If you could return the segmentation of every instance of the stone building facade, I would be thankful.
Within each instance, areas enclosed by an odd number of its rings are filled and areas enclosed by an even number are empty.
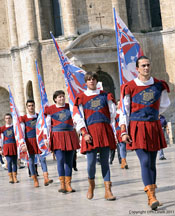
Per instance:
[[[175,82],[175,54],[175,9],[174,0],[90,0],[0,0],[0,106],[0,120],[2,124],[4,114],[9,111],[9,102],[8,85],[10,85],[17,106],[21,114],[25,114],[25,101],[29,98],[34,98],[36,103],[37,110],[39,110],[40,102],[40,97],[36,72],[35,60],[37,60],[41,74],[42,74],[50,104],[52,104],[52,95],[55,90],[62,89],[66,90],[61,69],[55,48],[50,36],[50,30],[55,35],[56,39],[60,46],[74,63],[87,71],[92,70],[98,72],[101,80],[105,89],[114,93],[117,100],[120,94],[118,68],[113,15],[113,7],[134,34],[137,39],[140,43],[144,52],[152,60],[152,70],[153,76],[167,81],[171,90],[170,96],[172,104],[167,113],[165,113],[166,117],[174,124],[175,120],[175,114],[174,110],[175,100],[174,101],[175,92],[174,88]]]

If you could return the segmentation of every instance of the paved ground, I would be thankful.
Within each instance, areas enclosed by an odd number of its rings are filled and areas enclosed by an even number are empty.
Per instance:
[[[78,172],[73,172],[73,178],[72,185],[77,191],[76,193],[68,194],[62,194],[57,192],[59,185],[57,174],[56,162],[50,157],[47,160],[50,177],[54,180],[53,184],[47,187],[43,186],[43,181],[41,169],[39,166],[39,175],[40,188],[33,188],[33,181],[28,176],[26,168],[19,170],[19,184],[9,184],[8,181],[7,171],[0,167],[0,216],[38,216],[42,215],[57,216],[57,215],[64,216],[110,216],[147,215],[175,216],[175,144],[165,150],[166,160],[161,161],[157,159],[157,183],[158,187],[157,192],[157,197],[163,204],[157,212],[151,212],[149,207],[147,205],[147,197],[143,190],[143,185],[141,179],[140,169],[138,160],[134,152],[129,152],[127,158],[129,169],[127,170],[121,170],[116,157],[112,166],[111,167],[111,173],[113,185],[112,189],[113,193],[117,198],[117,200],[111,202],[104,200],[104,188],[103,181],[101,177],[101,173],[100,166],[97,164],[96,185],[94,200],[86,200],[86,194],[88,187],[86,168],[86,160],[84,156],[78,157]]]

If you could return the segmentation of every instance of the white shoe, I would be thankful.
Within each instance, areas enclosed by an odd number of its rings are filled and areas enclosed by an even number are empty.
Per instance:
[[[2,167],[5,168],[6,164],[2,164]]]

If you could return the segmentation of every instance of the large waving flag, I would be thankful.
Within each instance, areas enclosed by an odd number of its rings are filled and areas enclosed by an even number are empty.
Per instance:
[[[18,158],[21,159],[26,160],[24,161],[28,160],[28,156],[27,147],[25,141],[24,136],[20,123],[19,118],[19,114],[14,101],[10,88],[10,86],[8,86],[9,90],[10,107],[11,112],[13,121],[13,125],[15,137],[17,145]],[[23,151],[23,149],[26,149],[26,151]]]
[[[140,45],[133,35],[122,20],[121,19],[115,12],[115,7],[114,10],[115,27],[116,35],[116,39],[118,55],[119,74],[120,76],[120,85],[121,85],[137,77],[138,73],[136,69],[136,61],[138,57],[143,55],[143,52],[140,46]]]
[[[73,105],[76,97],[77,95],[78,94],[86,90],[87,88],[86,84],[84,80],[84,75],[87,73],[82,69],[80,68],[71,63],[69,59],[67,57],[61,50],[56,41],[52,33],[50,33],[55,45],[60,61],[62,68],[62,72],[63,72],[66,85],[69,98],[69,103],[71,114],[73,115],[77,113],[80,113],[81,116],[81,114],[76,107],[74,107],[74,109],[76,109],[78,110],[73,110]]]
[[[42,153],[41,152],[41,156],[45,157],[46,156],[50,153],[49,150],[48,146],[45,144],[44,140],[44,136],[46,136],[46,138],[45,138],[48,142],[49,144],[49,129],[50,129],[46,124],[46,120],[44,114],[44,108],[49,105],[48,102],[47,96],[42,78],[38,68],[37,61],[35,61],[37,73],[38,80],[40,92],[41,100],[41,106],[39,114],[37,119],[36,126],[36,137],[38,146]]]
[[[126,114],[125,107],[124,107],[122,91],[123,84],[127,83],[127,82],[132,80],[137,77],[138,73],[136,69],[136,61],[139,57],[143,55],[143,52],[138,42],[130,31],[125,24],[121,19],[115,12],[115,7],[113,10],[114,12],[115,28],[118,57],[119,76],[120,80],[121,92],[120,107],[122,110],[124,114]]]

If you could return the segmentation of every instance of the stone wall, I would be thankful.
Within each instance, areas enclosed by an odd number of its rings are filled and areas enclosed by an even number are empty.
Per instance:
[[[101,0],[91,1],[89,0],[85,1],[79,0],[75,0],[76,4],[79,6],[75,8],[76,19],[77,27],[77,31],[81,34],[92,30],[101,29],[101,26],[102,24],[102,28],[113,28],[113,16],[112,5],[111,1]],[[100,26],[100,18],[96,18],[99,17],[99,12],[101,17],[101,24]]]
[[[11,79],[13,75],[12,73],[11,64],[11,59],[9,53],[4,51],[5,52],[0,51],[0,126],[3,122],[4,124],[3,119],[5,113],[10,111],[9,96],[8,89],[8,85],[10,85],[11,89],[11,90],[14,94],[13,87],[13,79]]]
[[[8,24],[6,10],[6,1],[2,0],[0,0],[0,35],[1,33],[0,38],[0,50],[3,49],[8,48],[9,46],[9,39],[8,28]]]
[[[45,84],[45,86],[49,102],[49,104],[53,104],[53,93],[57,90],[64,90],[66,94],[66,98],[67,98],[67,94],[66,89],[64,78],[61,67],[58,57],[58,55],[52,40],[46,40],[48,41],[43,41],[41,44],[41,55],[42,63],[43,77]],[[63,51],[69,43],[69,41],[61,40],[57,39],[58,44]]]
[[[1,127],[4,123],[4,116],[5,114],[10,112],[9,99],[9,94],[7,90],[3,88],[0,87],[0,93],[1,97],[0,104],[1,109],[0,110],[0,125]]]

